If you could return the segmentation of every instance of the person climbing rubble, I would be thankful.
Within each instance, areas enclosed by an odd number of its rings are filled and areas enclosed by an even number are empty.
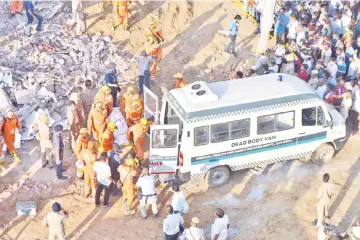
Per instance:
[[[88,141],[87,148],[83,151],[82,152],[82,159],[84,163],[84,167],[82,168],[84,173],[84,184],[85,196],[86,198],[90,196],[95,197],[97,182],[93,174],[93,167],[96,161],[96,142],[92,141]]]
[[[39,131],[36,137],[39,141],[40,145],[40,150],[41,152],[40,157],[42,162],[42,166],[43,168],[48,164],[49,164],[49,168],[50,170],[53,166],[53,162],[52,157],[53,147],[51,139],[51,133],[49,125],[49,118],[47,114],[43,113],[39,115],[39,120],[34,124],[34,128],[35,128]]]
[[[37,28],[36,26],[36,31],[41,31],[42,29],[43,17],[38,14],[35,10],[33,2],[29,0],[25,0],[23,3],[26,13],[26,15],[28,20],[26,28],[26,35],[30,36],[31,34],[31,25],[33,22],[33,21],[35,17],[38,21]]]
[[[146,118],[141,118],[139,122],[128,129],[128,141],[133,144],[136,154],[136,158],[141,162],[144,158],[144,145],[145,141],[146,133],[148,129],[149,125],[151,125]]]
[[[114,122],[110,122],[107,124],[107,128],[102,136],[101,140],[100,141],[99,152],[105,152],[107,153],[113,149],[114,139],[114,132],[115,132],[117,128],[115,123]]]
[[[145,50],[148,56],[154,57],[153,58],[154,60],[153,65],[150,72],[151,74],[151,79],[154,79],[157,72],[158,69],[159,71],[159,65],[163,56],[162,50],[160,46],[156,41],[154,37],[150,35],[150,37],[149,35],[145,44]]]
[[[114,12],[116,15],[116,19],[113,24],[112,29],[114,32],[118,26],[121,25],[123,26],[124,30],[128,30],[128,10],[129,0],[113,0],[113,8]]]
[[[73,152],[75,149],[75,143],[78,137],[80,130],[81,125],[80,124],[80,118],[78,114],[78,112],[76,108],[76,104],[74,101],[70,101],[67,111],[67,118],[70,129],[69,132],[69,142],[70,148]]]
[[[154,20],[150,21],[149,26],[144,32],[144,36],[147,40],[149,36],[150,37],[156,38],[155,39],[158,44],[165,41],[164,40],[162,33],[157,27],[157,25],[155,21]]]
[[[22,128],[20,122],[18,118],[15,114],[13,110],[9,109],[10,110],[7,110],[3,119],[1,123],[1,134],[7,147],[7,149],[10,153],[10,154],[14,156],[14,160],[20,163],[22,162],[18,155],[17,154],[16,149],[14,145],[15,141],[16,128],[18,129],[20,133],[22,132]]]
[[[87,149],[88,143],[89,141],[88,132],[87,128],[81,128],[80,131],[80,133],[76,141],[75,146],[74,152],[75,152],[78,161],[82,161],[82,152]],[[77,176],[78,178],[82,178],[84,175],[83,169],[81,168],[77,168]]]
[[[101,102],[97,102],[92,110],[90,111],[88,119],[88,125],[87,123],[88,129],[88,134],[92,135],[95,140],[98,141],[100,140],[106,128],[108,122],[108,118],[106,110]]]
[[[108,117],[110,115],[113,110],[113,102],[114,100],[111,94],[111,90],[109,86],[105,85],[103,85],[99,90],[94,99],[94,103],[101,102],[106,109]]]

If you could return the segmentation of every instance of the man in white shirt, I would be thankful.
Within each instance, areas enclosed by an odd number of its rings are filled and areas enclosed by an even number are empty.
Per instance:
[[[297,33],[297,29],[299,25],[299,23],[297,19],[296,20],[296,15],[292,15],[290,18],[289,28],[288,33],[288,38],[292,40],[296,40]]]
[[[172,189],[174,193],[171,205],[172,205],[174,212],[177,213],[179,212],[182,216],[183,213],[188,213],[189,209],[189,206],[186,200],[186,196],[184,194],[180,189],[178,185],[174,185],[173,184]]]
[[[193,217],[191,223],[191,227],[187,229],[185,229],[184,233],[180,238],[180,240],[206,240],[204,231],[200,228],[199,227],[200,221],[198,217]]]
[[[223,209],[218,208],[215,213],[215,216],[216,218],[211,228],[211,240],[226,240],[227,238],[227,231],[230,225],[228,216],[225,214]]]
[[[157,196],[155,188],[156,180],[155,182],[155,177],[150,175],[149,173],[149,169],[145,167],[142,171],[142,175],[141,176],[138,180],[136,184],[136,187],[141,189],[142,198],[140,199],[141,213],[142,217],[146,220],[147,219],[147,215],[146,206],[150,204],[151,204],[152,208],[152,212],[156,218],[158,212],[157,205]]]
[[[182,216],[179,214],[174,214],[173,208],[171,205],[167,205],[166,208],[167,217],[163,220],[163,231],[165,235],[165,240],[177,240],[180,233],[180,225],[181,227],[184,223],[184,220]]]
[[[103,206],[105,208],[110,206],[109,202],[110,192],[110,188],[112,181],[111,173],[111,169],[107,162],[107,156],[106,152],[102,152],[97,162],[96,161],[93,167],[93,174],[96,179],[97,179],[98,183],[98,185],[96,189],[95,202],[95,206],[99,206],[100,202],[100,196],[103,189],[105,189],[104,199]]]
[[[331,77],[336,79],[336,75],[338,70],[338,66],[336,65],[335,58],[333,57],[331,57],[327,67],[327,69],[331,75]]]
[[[327,90],[327,86],[325,85],[325,81],[324,79],[320,79],[319,81],[319,85],[317,89],[316,90],[316,94],[322,99],[323,99],[325,94]]]
[[[315,89],[317,89],[319,83],[318,74],[319,73],[318,70],[312,70],[311,73],[310,80],[309,78],[308,84],[312,86]]]

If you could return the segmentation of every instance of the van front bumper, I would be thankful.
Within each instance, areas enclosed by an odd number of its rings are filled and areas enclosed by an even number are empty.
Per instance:
[[[342,137],[342,138],[335,139],[334,142],[335,148],[336,150],[340,150],[345,144],[346,140],[346,137]]]

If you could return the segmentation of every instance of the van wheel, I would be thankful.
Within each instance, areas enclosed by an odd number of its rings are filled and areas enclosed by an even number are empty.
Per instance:
[[[333,158],[335,151],[333,147],[329,144],[322,144],[316,149],[312,156],[312,162],[318,165],[323,165],[327,163]]]
[[[228,180],[230,175],[230,171],[228,167],[224,166],[218,166],[220,167],[215,167],[209,170],[209,171],[207,174],[206,179],[209,186],[214,187],[219,187],[224,185]]]

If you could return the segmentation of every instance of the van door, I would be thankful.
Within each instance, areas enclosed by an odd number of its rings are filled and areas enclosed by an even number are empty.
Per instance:
[[[156,122],[154,123],[159,123],[159,118],[160,114],[159,109],[159,101],[158,96],[154,93],[148,88],[144,85],[144,117],[151,121]]]
[[[152,125],[150,128],[150,150],[149,155],[150,169],[150,173],[155,174],[174,174],[177,168],[179,147],[178,145],[179,131],[179,125],[174,124],[172,125]]]

